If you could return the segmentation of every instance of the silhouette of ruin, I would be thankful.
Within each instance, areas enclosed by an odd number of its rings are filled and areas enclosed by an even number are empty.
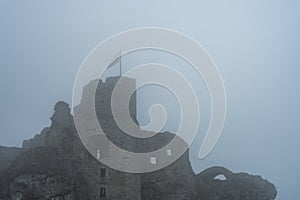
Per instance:
[[[90,133],[87,139],[93,150],[89,152],[83,145],[77,133],[68,103],[60,101],[55,104],[50,127],[44,128],[41,133],[36,135],[31,139],[24,141],[22,148],[14,148],[0,147],[0,200],[29,200],[38,199],[61,200],[176,200],[266,200],[274,200],[277,194],[275,186],[260,176],[256,176],[245,173],[235,173],[223,167],[211,167],[196,175],[191,166],[189,158],[189,151],[185,152],[178,160],[167,167],[157,171],[143,174],[134,174],[117,171],[99,163],[97,157],[110,155],[108,144],[102,142],[101,136],[97,136],[97,127],[86,127]],[[140,140],[124,134],[116,125],[111,115],[110,100],[112,91],[119,77],[112,77],[103,82],[93,81],[85,86],[81,103],[74,111],[86,116],[87,121],[89,121],[89,113],[83,107],[87,103],[85,98],[90,95],[91,88],[97,87],[96,100],[96,109],[99,121],[107,137],[116,145],[122,148],[137,152],[148,152],[163,146],[176,136],[168,132],[160,133],[146,140]],[[136,93],[130,101],[130,113],[133,119],[136,120]],[[135,87],[135,80],[127,78],[127,87]],[[174,152],[169,148],[165,156],[172,156]],[[155,165],[159,160],[152,158],[148,161]],[[218,179],[218,175],[224,175],[224,180]]]

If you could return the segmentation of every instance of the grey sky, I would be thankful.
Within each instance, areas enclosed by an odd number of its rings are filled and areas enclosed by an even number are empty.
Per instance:
[[[77,70],[85,57],[94,46],[111,35],[132,28],[150,26],[159,26],[178,30],[194,38],[204,46],[217,64],[222,74],[227,91],[228,103],[228,114],[223,133],[217,145],[211,154],[203,160],[197,160],[199,145],[203,138],[200,133],[192,147],[191,154],[192,165],[196,172],[212,165],[224,165],[234,170],[259,174],[275,183],[279,191],[278,199],[297,199],[299,187],[297,183],[300,177],[296,170],[300,168],[299,154],[300,144],[299,126],[300,118],[299,68],[300,60],[299,54],[300,50],[300,2],[295,0],[279,1],[263,0],[241,1],[137,1],[80,1],[10,1],[0,1],[0,23],[1,27],[0,38],[0,90],[1,94],[0,107],[2,113],[0,117],[0,145],[11,146],[20,146],[24,138],[30,138],[44,127],[49,125],[53,107],[56,101],[63,100],[71,103],[72,87]],[[207,122],[204,116],[203,125]]]

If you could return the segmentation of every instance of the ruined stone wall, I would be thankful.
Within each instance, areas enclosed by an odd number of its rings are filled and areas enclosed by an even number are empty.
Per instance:
[[[136,84],[135,79],[133,79],[124,77],[123,76],[121,80],[120,77],[108,77],[104,83],[102,80],[94,80],[85,86],[84,86],[80,107],[84,108],[87,112],[91,112],[90,111],[86,105],[91,103],[90,101],[95,99],[90,98],[94,95],[92,95],[96,90],[96,98],[95,96],[97,109],[102,111],[98,113],[101,118],[109,117],[110,118],[112,117],[111,104],[111,99],[112,93],[116,84],[119,80],[121,81],[120,85],[122,88],[122,92],[121,96],[124,95],[122,96],[128,95],[129,91],[133,89],[134,91],[136,88]],[[130,100],[129,110],[132,117],[136,118],[136,92],[134,92]]]
[[[126,148],[124,145],[136,148],[136,140],[127,139],[115,123],[112,116],[111,105],[111,95],[115,85],[119,78],[120,77],[112,77],[103,82],[100,80],[98,86],[96,80],[91,82],[84,87],[81,103],[75,108],[74,112],[76,116],[79,116],[84,121],[80,124],[76,128],[85,133],[81,138],[86,141],[89,147],[89,152],[96,158],[99,156],[109,158],[112,148],[109,143],[104,141],[104,137],[108,137],[113,142],[120,147]],[[90,189],[96,198],[101,198],[101,190],[105,190],[106,196],[107,199],[116,200],[122,199],[127,200],[141,200],[141,185],[140,176],[135,174],[130,174],[118,172],[99,163],[97,164],[89,164],[94,165],[94,169],[89,169],[84,176],[92,185]],[[97,120],[93,117],[90,105],[93,99],[86,97],[91,97],[93,91],[97,90],[95,99],[96,99]],[[122,80],[126,90],[130,89],[135,89],[135,80],[126,78]],[[136,95],[134,94],[130,102],[130,113],[135,119],[136,113]],[[100,135],[99,130],[98,123],[100,123],[102,128],[106,135]],[[104,168],[106,171],[106,176],[101,178],[101,172]],[[128,92],[124,90],[124,96]]]
[[[50,127],[43,130],[41,134],[25,143],[23,149],[14,154],[15,158],[0,179],[0,200],[27,199],[74,200],[173,200],[221,200],[226,199],[237,200],[244,199],[255,200],[259,199],[272,200],[276,198],[277,192],[274,185],[258,176],[254,176],[244,173],[234,173],[222,167],[216,167],[205,170],[196,176],[191,167],[188,150],[174,163],[158,171],[142,174],[133,174],[120,172],[105,166],[97,160],[98,150],[100,151],[100,156],[110,156],[110,144],[103,143],[103,137],[108,137],[115,145],[133,152],[150,152],[159,149],[174,139],[180,144],[186,145],[184,141],[173,134],[164,132],[147,139],[138,139],[127,135],[120,130],[109,113],[106,102],[110,101],[109,91],[111,91],[117,79],[113,78],[101,83],[103,87],[95,100],[101,104],[96,107],[99,121],[106,135],[99,135],[97,120],[92,118],[90,111],[85,106],[90,103],[84,98],[91,94],[89,89],[99,87],[93,82],[86,86],[81,104],[76,107],[75,112],[83,117],[83,124],[78,127],[87,135],[83,139],[91,142],[89,153],[83,145],[77,133],[68,103],[59,102],[55,105]],[[156,162],[163,162],[170,159],[178,153],[175,149],[168,149],[157,156]],[[135,87],[135,82],[128,78],[128,87]],[[226,180],[218,180],[214,178],[221,174],[225,175]],[[152,164],[150,158],[145,158],[146,164]],[[108,99],[102,103],[101,97]],[[137,99],[133,98],[134,107]],[[135,107],[130,113],[135,114]]]

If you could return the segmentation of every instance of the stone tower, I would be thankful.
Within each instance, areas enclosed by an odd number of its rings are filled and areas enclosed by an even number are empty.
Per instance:
[[[79,131],[84,132],[84,139],[89,148],[90,153],[95,157],[99,159],[100,158],[110,159],[112,148],[109,143],[105,142],[104,137],[108,137],[112,142],[121,148],[132,147],[137,148],[137,142],[130,140],[126,141],[126,137],[124,137],[124,133],[117,126],[113,118],[111,107],[111,96],[116,84],[120,79],[120,77],[110,77],[104,82],[101,80],[94,80],[92,81],[84,87],[81,102],[74,110],[74,115],[79,115],[81,119],[84,119],[82,125],[79,126]],[[133,174],[119,172],[101,164],[97,164],[98,168],[97,173],[99,177],[99,181],[97,183],[98,196],[95,198],[106,199],[119,199],[130,200],[134,199],[141,200],[141,183],[140,176]],[[131,89],[135,90],[136,86],[135,79],[133,79],[122,77],[122,95],[127,95]],[[129,112],[132,119],[136,122],[136,92],[130,97],[129,108]],[[92,93],[96,88],[95,103],[95,107],[97,115],[97,120],[94,118],[88,105],[90,104]],[[101,127],[105,134],[106,135],[101,135],[97,124],[100,123]],[[126,158],[122,158],[124,162],[126,163]]]

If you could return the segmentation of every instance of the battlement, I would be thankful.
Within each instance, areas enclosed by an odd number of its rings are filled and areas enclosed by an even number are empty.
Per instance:
[[[95,100],[95,104],[98,116],[101,118],[112,117],[111,100],[112,93],[117,83],[120,79],[120,75],[115,77],[110,77],[105,80],[105,83],[102,79],[94,80],[90,81],[87,85],[84,86],[83,91],[81,102],[74,110],[80,110],[80,112],[90,112],[87,105],[90,105],[92,99],[89,97],[93,96],[93,92],[96,90]],[[129,91],[136,89],[136,80],[131,78],[126,77],[122,77],[122,91],[124,95],[128,95]],[[136,91],[131,97],[129,105],[129,111],[132,118],[136,119]]]

